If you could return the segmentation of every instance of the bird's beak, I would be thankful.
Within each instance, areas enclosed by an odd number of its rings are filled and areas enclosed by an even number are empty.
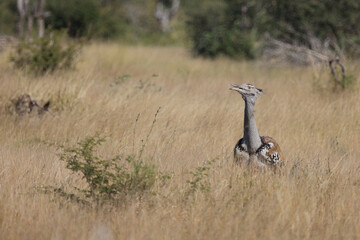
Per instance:
[[[237,92],[241,91],[240,87],[236,84],[232,84],[229,86],[232,86],[228,89],[230,90],[239,91]]]

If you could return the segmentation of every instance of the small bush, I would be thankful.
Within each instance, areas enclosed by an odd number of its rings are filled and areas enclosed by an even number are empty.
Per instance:
[[[354,75],[350,74],[346,74],[342,79],[340,84],[342,89],[347,89],[351,88],[355,85],[356,81],[356,77]]]
[[[192,179],[187,180],[188,188],[185,193],[185,197],[188,197],[193,194],[197,191],[199,190],[204,193],[206,193],[210,191],[211,187],[211,185],[209,181],[209,176],[208,171],[209,173],[211,165],[216,160],[212,160],[210,161],[206,161],[203,165],[198,167],[194,170],[190,172],[191,178]]]
[[[76,173],[80,173],[88,184],[88,188],[84,189],[79,190],[87,195],[85,196],[94,200],[113,200],[120,199],[128,195],[142,195],[152,189],[158,177],[162,177],[154,165],[146,163],[130,155],[125,158],[118,156],[108,159],[103,159],[95,155],[96,148],[102,144],[106,139],[97,136],[95,137],[88,137],[77,143],[77,145],[73,147],[61,147],[60,160],[65,161],[67,165],[65,167]]]
[[[76,54],[79,50],[79,46],[72,43],[66,41],[62,41],[63,37],[62,39],[58,34],[52,34],[48,36],[38,39],[31,42],[20,42],[15,51],[10,55],[10,61],[14,63],[15,67],[21,69],[29,70],[37,74],[43,74],[47,72],[52,72],[59,69],[68,69],[73,67]]]
[[[339,57],[334,58],[336,59],[331,59],[329,62],[329,66],[330,66],[333,83],[333,87],[335,91],[339,86],[342,90],[351,88],[355,85],[356,81],[356,77],[353,74],[346,70],[345,66],[341,61]]]

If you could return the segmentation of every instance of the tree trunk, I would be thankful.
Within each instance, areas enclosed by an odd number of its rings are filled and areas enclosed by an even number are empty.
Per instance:
[[[38,38],[42,38],[44,36],[45,28],[45,18],[51,15],[50,14],[50,13],[44,11],[45,5],[45,0],[38,0],[35,11],[35,17],[37,18],[38,30]]]
[[[33,16],[30,14],[29,13],[27,20],[27,26],[26,37],[26,41],[30,41],[32,40],[32,36],[33,22]]]
[[[164,32],[168,32],[171,30],[170,26],[170,22],[178,10],[180,6],[180,1],[182,0],[172,0],[172,3],[171,8],[167,8],[161,0],[157,0],[155,12],[155,16],[160,23],[161,29]]]
[[[17,0],[17,8],[19,13],[18,28],[18,34],[20,38],[23,38],[24,36],[24,26],[28,9],[29,1],[30,0]]]
[[[38,26],[38,38],[42,38],[44,36],[45,28],[45,22],[44,18],[38,18],[37,22]]]
[[[30,5],[30,0],[17,0],[17,8],[19,13],[18,30],[19,37],[23,38],[24,36],[27,41],[31,40],[31,36],[33,31],[34,19],[36,20],[38,29],[38,38],[43,38],[45,31],[45,18],[51,15],[50,13],[45,11],[45,4],[46,0],[32,0],[32,2]],[[26,33],[24,30],[24,26],[26,23]]]

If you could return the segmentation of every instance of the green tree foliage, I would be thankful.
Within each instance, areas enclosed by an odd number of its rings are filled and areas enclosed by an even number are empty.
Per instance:
[[[207,9],[191,13],[189,20],[187,23],[192,41],[193,41],[193,50],[196,54],[208,57],[215,57],[219,55],[224,55],[236,58],[246,58],[250,59],[255,57],[253,42],[254,42],[251,26],[250,28],[244,20],[245,16],[237,14],[240,10],[232,7],[232,2],[240,6],[238,2],[231,0],[227,0],[222,3],[210,5]]]
[[[355,0],[327,1],[324,0],[320,1],[296,1],[276,0],[270,2],[265,5],[269,19],[267,23],[264,27],[274,34],[276,37],[284,39],[288,41],[292,41],[296,40],[305,43],[307,43],[306,35],[312,34],[321,39],[329,38],[335,40],[340,43],[346,38],[350,36],[359,36],[360,24],[359,26],[360,17],[359,13],[360,9],[360,2]]]
[[[55,29],[66,29],[69,35],[73,37],[94,37],[104,39],[114,38],[118,37],[123,38],[131,38],[131,41],[148,37],[148,35],[158,34],[160,33],[158,24],[154,16],[155,1],[137,0],[125,0],[121,1],[115,0],[77,0],[69,1],[47,0],[47,9],[51,12],[51,16],[46,20],[47,25]]]
[[[73,37],[95,37],[103,39],[114,38],[121,38],[130,42],[155,43],[166,43],[166,39],[175,43],[174,39],[163,37],[171,35],[179,37],[187,34],[192,44],[194,53],[204,56],[213,57],[224,55],[236,58],[255,58],[256,48],[267,35],[286,43],[305,46],[313,50],[313,39],[332,48],[338,47],[348,53],[360,54],[360,13],[360,0],[321,0],[317,1],[309,0],[296,1],[282,0],[227,0],[219,1],[197,0],[182,0],[177,17],[173,20],[179,27],[172,28],[175,33],[161,33],[159,24],[154,15],[157,0],[74,0],[68,1],[46,0],[46,10],[52,14],[46,20],[46,25],[55,29],[66,29],[69,35]],[[18,17],[15,0],[0,0],[0,34],[15,34]],[[170,7],[173,0],[158,0],[163,2],[165,6]],[[355,47],[359,51],[354,51]]]
[[[75,37],[87,36],[93,34],[94,26],[99,19],[100,12],[99,11],[99,4],[97,0],[75,0],[69,1],[47,0],[47,9],[51,12],[51,16],[47,20],[47,24],[51,26],[52,28],[60,30],[61,29],[67,29],[68,35]]]
[[[17,11],[16,5],[16,1],[12,0],[1,0],[0,3],[0,35],[3,34],[11,34],[15,32],[16,31]]]
[[[266,34],[287,43],[296,44],[300,44],[312,48],[312,37],[314,37],[322,42],[329,42],[330,47],[334,47],[338,46],[349,53],[352,46],[358,46],[360,42],[360,15],[358,14],[360,10],[360,2],[355,0],[343,0],[339,1],[331,0],[314,1],[310,0],[297,1],[279,0],[270,1],[262,0],[224,0],[224,6],[210,9],[206,11],[202,10],[194,14],[189,14],[190,21],[188,21],[194,52],[201,55],[213,57],[222,54],[230,56],[246,57],[248,58],[253,56],[253,49],[252,42],[262,40]]]
[[[122,14],[117,14],[117,10],[110,6],[108,6],[100,8],[99,13],[99,17],[94,27],[94,36],[101,39],[109,39],[125,35],[125,34],[128,29],[127,23],[126,22]]]

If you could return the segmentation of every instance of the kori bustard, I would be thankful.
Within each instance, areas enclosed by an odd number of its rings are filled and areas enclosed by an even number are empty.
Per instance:
[[[243,137],[237,143],[234,149],[234,154],[235,162],[240,164],[251,165],[263,168],[269,166],[277,168],[284,165],[284,158],[277,142],[273,138],[266,136],[260,136],[257,129],[254,112],[255,103],[258,97],[263,91],[250,84],[232,84],[230,89],[239,92],[245,102],[244,121],[244,130]]]

